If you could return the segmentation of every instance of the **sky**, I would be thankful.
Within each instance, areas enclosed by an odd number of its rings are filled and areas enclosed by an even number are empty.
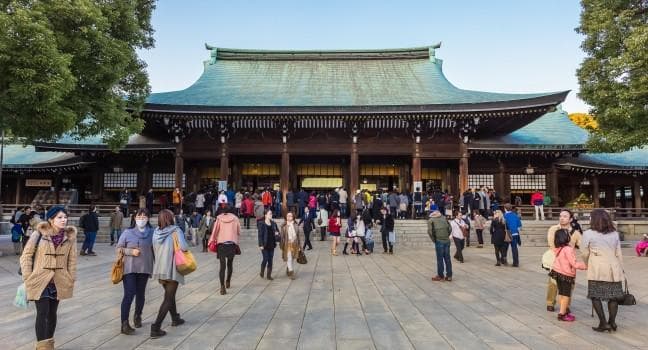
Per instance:
[[[262,1],[240,0],[235,1],[159,0],[151,22],[155,30],[155,48],[138,53],[147,64],[152,92],[181,90],[189,86],[202,74],[202,62],[210,57],[204,46],[205,42],[216,47],[250,49],[378,49],[428,46],[441,41],[442,45],[435,57],[443,59],[444,74],[455,86],[464,89],[499,92],[521,93],[572,90],[562,107],[569,112],[587,112],[588,107],[577,95],[579,88],[575,73],[585,55],[580,48],[582,36],[575,32],[580,17],[580,5],[578,0],[475,0],[453,1],[427,0],[370,1],[364,0],[288,0]]]

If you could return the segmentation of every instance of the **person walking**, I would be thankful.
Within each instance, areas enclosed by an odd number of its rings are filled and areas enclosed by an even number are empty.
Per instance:
[[[226,295],[226,289],[230,289],[230,284],[233,271],[233,261],[236,254],[240,254],[239,239],[240,241],[240,222],[237,216],[227,211],[217,216],[216,221],[213,226],[209,240],[209,244],[215,242],[217,249],[217,257],[220,263],[219,277],[220,285],[220,295]],[[227,268],[227,277],[225,280],[225,274]]]
[[[519,267],[519,261],[518,246],[521,246],[521,240],[520,231],[522,224],[520,218],[516,212],[512,210],[512,206],[508,203],[504,205],[505,211],[504,218],[506,223],[506,227],[509,231],[511,235],[511,240],[510,244],[512,255],[513,262],[512,267]]]
[[[250,218],[254,216],[254,202],[250,197],[249,193],[246,192],[244,195],[244,198],[241,205],[241,215],[243,216],[244,220],[244,225],[246,229],[250,229]]]
[[[572,248],[579,249],[581,246],[582,236],[581,231],[576,228],[581,226],[572,225],[574,221],[574,215],[569,209],[562,209],[559,214],[559,224],[549,227],[547,234],[547,242],[550,249],[555,249],[555,233],[559,230],[563,229],[570,233],[570,239],[569,244]],[[555,312],[555,306],[558,291],[557,288],[557,281],[550,276],[549,276],[547,284],[546,303],[548,312]]]
[[[313,218],[311,210],[315,210],[316,209],[311,209],[310,204],[305,210],[304,218],[301,222],[305,238],[303,248],[304,249],[312,250],[312,244],[310,240],[310,235],[314,227],[313,222]]]
[[[46,221],[39,223],[27,244],[20,258],[20,266],[28,300],[34,301],[36,306],[36,313],[35,328],[37,342],[36,349],[54,349],[54,335],[57,323],[57,311],[60,300],[72,298],[77,269],[77,231],[75,227],[68,225],[68,217],[65,208],[61,206],[53,206],[47,212],[45,216]]]
[[[202,244],[202,252],[207,252],[208,245],[208,241],[214,226],[215,219],[212,215],[211,209],[206,209],[205,213],[202,217],[199,224],[197,232],[200,240]]]
[[[386,207],[381,207],[380,212],[381,214],[379,218],[376,223],[382,226],[380,230],[382,239],[383,250],[384,248],[383,254],[393,254],[393,243],[389,239],[389,235],[394,232],[394,217],[388,212]]]
[[[264,218],[258,226],[258,245],[262,255],[262,260],[261,264],[260,277],[264,279],[264,275],[269,280],[273,280],[272,275],[274,251],[276,247],[276,243],[280,240],[278,227],[273,219],[272,210],[267,209],[264,214]],[[267,269],[267,275],[266,272],[266,267]]]
[[[507,242],[505,242],[506,232],[506,222],[504,218],[503,214],[501,210],[496,210],[494,213],[490,228],[491,242],[494,246],[495,250],[496,262],[495,266],[507,265],[506,256],[507,255],[506,250]]]
[[[184,284],[184,276],[177,271],[174,256],[174,236],[183,252],[190,250],[184,234],[174,223],[174,215],[169,209],[163,209],[158,215],[158,226],[154,231],[152,239],[155,259],[153,270],[152,278],[157,279],[164,289],[164,296],[156,318],[151,327],[150,338],[157,338],[167,335],[165,331],[160,328],[168,312],[171,316],[172,320],[172,326],[178,326],[184,324],[185,322],[177,311],[176,302],[176,293],[180,284]]]
[[[428,234],[435,244],[436,257],[437,261],[437,275],[431,279],[434,281],[452,281],[452,263],[450,257],[450,249],[451,227],[445,217],[441,214],[439,210],[434,210],[431,214],[428,223]]]
[[[618,301],[623,299],[624,293],[622,284],[625,278],[619,234],[608,212],[602,209],[594,209],[590,216],[590,229],[583,233],[582,246],[581,250],[583,259],[588,267],[587,271],[588,289],[587,297],[591,299],[592,305],[599,319],[598,327],[592,327],[594,331],[600,332],[617,330],[616,318],[618,310]],[[607,299],[609,318],[606,320],[602,304]]]
[[[198,243],[198,227],[199,227],[202,216],[198,211],[198,209],[194,209],[189,219],[190,223],[189,226],[191,241],[192,246],[196,246]]]
[[[330,234],[333,238],[331,247],[331,251],[332,255],[337,256],[337,250],[336,252],[337,247],[340,243],[341,228],[342,224],[340,216],[338,209],[334,209],[331,216],[328,221],[328,230]]]
[[[88,213],[85,214],[79,219],[80,223],[79,225],[84,231],[85,238],[81,250],[80,255],[84,256],[87,255],[92,256],[96,256],[96,254],[93,250],[96,238],[97,232],[99,228],[99,223],[97,213],[97,208],[92,204],[89,208]]]
[[[570,303],[571,295],[575,285],[576,269],[586,270],[587,266],[584,263],[577,261],[574,248],[569,245],[570,236],[567,230],[561,229],[555,232],[554,246],[553,250],[555,254],[555,258],[549,274],[553,278],[557,281],[557,287],[560,298],[560,310],[558,316],[559,321],[573,322],[576,318],[568,311]]]
[[[123,277],[122,282],[124,290],[124,294],[121,304],[121,333],[128,335],[133,334],[134,330],[129,323],[129,312],[134,298],[135,300],[135,309],[133,323],[135,328],[142,328],[142,314],[145,301],[145,295],[147,283],[152,274],[154,262],[154,255],[152,242],[153,230],[149,223],[150,213],[146,208],[140,208],[135,215],[135,225],[125,230],[120,237],[116,247],[117,252],[123,254]]]
[[[124,216],[118,205],[110,216],[110,226],[111,230],[110,234],[111,246],[115,244],[115,236],[117,239],[119,242],[120,235],[122,228]]]
[[[285,217],[285,221],[280,230],[280,247],[282,251],[282,258],[287,264],[287,268],[286,272],[288,277],[293,281],[295,278],[294,263],[298,256],[301,250],[300,226],[296,222],[294,213],[288,212]]]
[[[266,213],[266,209],[270,209],[271,210],[270,208],[265,208],[265,207],[258,194],[254,194],[253,198],[254,198],[253,212],[256,219],[257,228],[257,230],[259,225],[263,222],[265,213]]]
[[[478,244],[477,248],[483,248],[484,241],[483,240],[483,231],[486,225],[487,220],[483,217],[479,211],[479,210],[475,209],[474,211],[473,209],[473,214],[474,218],[473,221],[478,240]]]
[[[235,215],[239,216],[240,218],[241,214],[241,210],[243,198],[243,194],[240,189],[239,191],[236,192],[235,197],[235,201],[234,205],[235,209]]]
[[[451,235],[453,240],[455,244],[456,251],[454,257],[456,259],[461,263],[464,263],[463,250],[465,246],[465,230],[469,230],[467,226],[460,211],[456,210],[454,213],[452,221],[450,221],[451,227]]]
[[[172,194],[172,205],[176,208],[182,208],[183,197],[181,192],[179,188],[175,188],[175,189]],[[166,207],[166,202],[165,205]]]
[[[328,228],[329,219],[328,212],[324,207],[325,206],[320,206],[319,210],[318,211],[316,224],[319,228],[321,237],[320,241],[326,241],[326,236]]]

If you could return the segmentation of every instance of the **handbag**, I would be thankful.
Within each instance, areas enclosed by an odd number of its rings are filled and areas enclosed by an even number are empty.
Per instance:
[[[239,245],[237,244],[235,244],[235,255],[241,255],[241,250]]]
[[[553,250],[553,249],[549,248],[542,256],[541,261],[541,267],[546,270],[550,271],[552,267],[556,257],[556,255]]]
[[[208,250],[211,252],[216,253],[217,251],[217,245],[216,241],[211,241],[208,245]]]
[[[121,205],[125,205],[127,204],[127,200],[122,198],[122,200],[121,198],[119,202]]]
[[[305,254],[303,250],[300,250],[298,254],[297,261],[297,263],[302,264],[307,264],[307,259]]]
[[[318,226],[321,226],[323,222],[323,221],[321,217],[321,213],[319,211],[318,213],[318,218],[317,222]]]
[[[174,256],[174,261],[176,266],[176,270],[182,275],[187,275],[196,270],[197,266],[196,261],[193,255],[190,251],[183,251],[180,246],[178,237],[177,236],[177,232],[173,232]]]
[[[505,226],[505,233],[504,242],[507,243],[511,243],[512,241],[512,236],[509,229],[508,229],[506,225]]]
[[[390,231],[388,237],[388,241],[393,244],[396,240],[396,236],[394,231]]]
[[[117,284],[121,282],[123,278],[124,260],[124,256],[123,251],[124,250],[120,249],[117,255],[117,260],[113,263],[111,271],[111,279],[113,284]]]
[[[628,282],[626,277],[625,282],[625,286],[624,295],[622,299],[620,301],[620,305],[628,306],[635,305],[636,305],[636,299],[633,295],[629,293],[628,286]]]

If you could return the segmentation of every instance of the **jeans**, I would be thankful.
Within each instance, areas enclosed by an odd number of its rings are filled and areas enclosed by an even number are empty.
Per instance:
[[[262,254],[263,260],[262,258],[261,269],[265,269],[267,265],[268,270],[272,270],[273,265],[274,249],[271,249],[265,248],[262,250]]]
[[[59,302],[60,301],[45,297],[35,301],[36,307],[36,317],[35,328],[37,341],[53,338],[57,322],[57,310]]]
[[[512,234],[512,240],[510,243],[513,261],[513,265],[515,266],[519,266],[519,261],[518,246],[520,242],[520,238],[519,234]]]
[[[437,261],[437,276],[442,277],[452,277],[452,265],[450,257],[450,241],[446,242],[436,241],[435,244],[436,253]],[[444,263],[445,265],[445,274],[444,271]]]
[[[176,294],[178,286],[178,282],[171,280],[161,280],[162,285],[164,289],[164,298],[161,305],[157,316],[155,321],[153,325],[160,327],[165,318],[167,313],[170,313],[173,320],[178,317],[176,305]]]
[[[397,207],[395,206],[390,206],[390,214],[395,218],[397,218]]]
[[[275,212],[275,217],[279,218],[280,217],[282,216],[281,209],[281,204],[280,202],[276,202],[275,205],[274,214]]]
[[[123,280],[124,296],[121,305],[121,322],[129,320],[129,313],[133,299],[135,299],[135,315],[141,315],[142,313],[145,302],[145,298],[146,286],[150,275],[143,273],[131,273],[123,275]]]
[[[341,216],[343,217],[347,217],[347,203],[340,203],[340,208]]]
[[[93,247],[96,239],[97,232],[94,232],[89,231],[85,232],[85,237],[84,242],[81,249],[82,252],[91,252],[93,251]]]
[[[117,241],[119,241],[120,233],[121,233],[121,229],[111,229],[110,237],[111,243],[113,243]],[[116,240],[115,238],[116,235]]]
[[[466,239],[460,239],[453,237],[456,249],[456,252],[454,256],[458,261],[463,262],[464,260],[462,252],[464,248],[465,240]]]
[[[298,216],[299,218],[303,218],[305,210],[305,206],[301,205],[299,207],[299,211]]]
[[[382,244],[383,246],[384,252],[388,252],[388,246],[389,248],[389,252],[393,252],[393,243],[388,241],[389,236],[389,232],[387,231],[381,231]]]

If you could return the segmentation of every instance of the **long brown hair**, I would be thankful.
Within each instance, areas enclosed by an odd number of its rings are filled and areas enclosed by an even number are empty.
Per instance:
[[[158,226],[161,230],[162,229],[166,227],[175,223],[175,220],[174,215],[172,211],[167,209],[164,209],[159,212],[158,217]]]
[[[591,212],[590,219],[590,227],[591,229],[600,233],[605,234],[616,231],[616,228],[609,214],[606,210],[602,209],[595,209]]]

